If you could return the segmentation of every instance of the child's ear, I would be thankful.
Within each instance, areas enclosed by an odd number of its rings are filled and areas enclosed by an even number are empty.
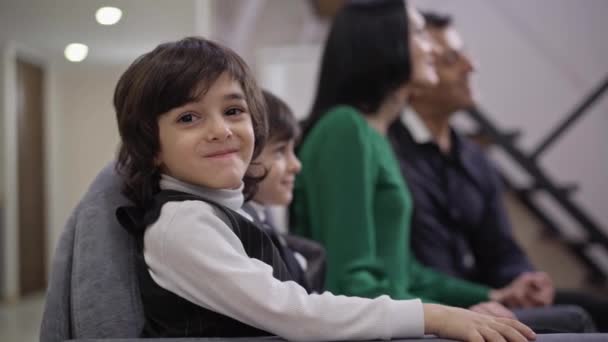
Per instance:
[[[154,166],[159,167],[161,166],[162,162],[160,156],[157,154],[154,158]]]
[[[265,177],[265,175],[268,171],[262,163],[253,161],[254,162],[251,162],[246,173],[254,177]]]
[[[414,100],[424,96],[426,93],[426,88],[414,85],[409,88],[409,98],[410,100]]]

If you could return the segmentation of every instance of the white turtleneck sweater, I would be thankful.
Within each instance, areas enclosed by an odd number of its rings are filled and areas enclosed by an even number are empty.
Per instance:
[[[336,296],[328,292],[321,294],[309,294],[294,281],[283,282],[274,278],[271,266],[247,255],[241,242],[228,225],[228,221],[224,214],[210,204],[199,201],[167,202],[162,208],[159,219],[147,229],[144,238],[144,256],[151,276],[158,285],[196,304],[290,340],[342,340],[387,339],[401,337],[421,337],[424,332],[423,308],[420,300],[392,300],[387,295],[372,299],[354,297]],[[191,185],[163,174],[160,183],[160,188],[180,191],[208,198],[242,214],[251,219],[241,208],[244,200],[241,188],[232,190],[214,190]]]

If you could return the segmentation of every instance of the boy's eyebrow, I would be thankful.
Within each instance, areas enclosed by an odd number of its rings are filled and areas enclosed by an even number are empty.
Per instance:
[[[231,93],[224,95],[224,99],[227,100],[245,100],[245,96],[241,93],[234,92],[236,93]]]

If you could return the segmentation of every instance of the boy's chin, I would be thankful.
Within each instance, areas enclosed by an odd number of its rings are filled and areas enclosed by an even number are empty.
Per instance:
[[[262,196],[254,196],[253,200],[258,203],[267,206],[287,206],[291,204],[292,200],[292,196],[290,195],[288,196],[283,196],[279,197],[275,196],[271,198],[266,197]]]
[[[288,196],[284,196],[280,199],[279,199],[273,204],[271,205],[280,206],[288,206],[291,204],[292,200],[292,196],[290,195]]]
[[[198,184],[204,187],[205,187],[218,190],[230,189],[232,190],[237,189],[241,187],[243,183],[241,179],[217,179],[215,180],[211,180],[207,182],[204,183],[206,184]]]

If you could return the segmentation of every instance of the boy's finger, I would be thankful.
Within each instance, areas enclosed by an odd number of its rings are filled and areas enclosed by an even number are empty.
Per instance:
[[[524,324],[519,321],[515,320],[508,319],[502,318],[498,318],[497,321],[504,324],[509,326],[515,329],[525,337],[529,340],[535,340],[536,336],[536,333],[530,328]]]
[[[514,342],[526,342],[529,340],[525,336],[516,329],[512,327],[502,323],[498,322],[494,322],[491,327],[500,333],[507,341]]]
[[[500,342],[505,342],[507,341],[505,337],[503,337],[502,333],[497,330],[498,329],[487,327],[482,327],[478,329],[480,333],[483,337],[485,341]],[[514,342],[526,342],[525,339],[523,340],[514,340]]]

